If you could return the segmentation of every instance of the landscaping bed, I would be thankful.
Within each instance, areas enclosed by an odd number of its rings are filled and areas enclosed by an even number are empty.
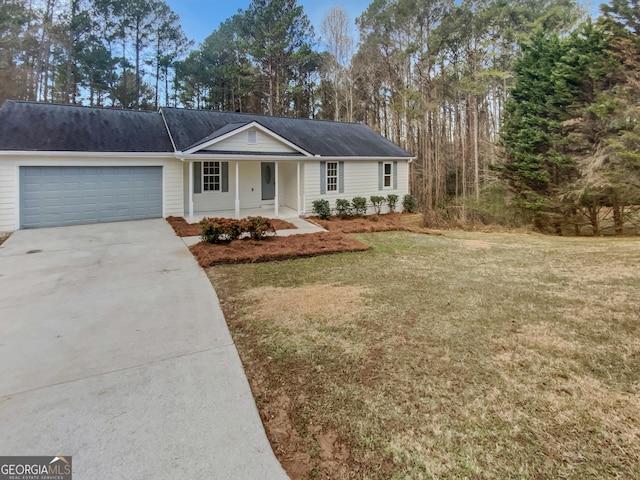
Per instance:
[[[183,237],[196,236],[200,236],[202,227],[201,227],[200,223],[188,223],[184,218],[180,217],[169,216],[165,219],[172,227],[178,236]],[[284,220],[278,219],[269,219],[276,230],[296,229],[296,226]]]
[[[212,244],[203,241],[189,248],[203,268],[223,264],[250,263],[308,257],[333,253],[364,251],[372,248],[348,234],[396,231],[407,231],[415,233],[438,235],[442,234],[420,227],[422,217],[417,214],[406,214],[394,213],[382,215],[342,219],[334,217],[326,221],[316,217],[306,219],[328,230],[329,232],[281,237],[269,235],[260,240],[247,238]],[[196,236],[201,234],[201,224],[189,224],[181,217],[168,217],[167,220],[179,236]],[[286,229],[294,226],[287,222],[276,219],[271,221],[276,230]]]
[[[443,234],[425,228],[421,226],[422,218],[421,214],[401,213],[391,213],[380,215],[373,215],[362,217],[351,217],[345,218],[331,217],[328,221],[317,217],[311,217],[306,219],[330,231],[338,231],[344,233],[367,233],[397,231],[406,231],[416,233],[435,235],[441,235]]]
[[[231,241],[227,243],[211,244],[201,242],[189,248],[201,266],[206,267],[222,264],[237,263],[249,263],[305,257],[342,252],[364,251],[372,248],[350,236],[335,232],[322,233],[295,235],[284,237],[270,236],[260,240],[254,240],[249,238]]]

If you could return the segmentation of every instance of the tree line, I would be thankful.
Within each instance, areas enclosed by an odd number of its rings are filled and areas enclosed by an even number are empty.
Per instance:
[[[186,37],[175,14],[163,0],[5,0],[0,6],[0,97],[149,109],[164,105],[348,121],[364,122],[417,156],[412,165],[411,187],[429,222],[469,220],[478,215],[509,222],[533,221],[541,230],[582,232],[585,225],[598,234],[607,214],[619,234],[634,217],[640,183],[636,178],[639,163],[637,122],[640,9],[633,0],[611,0],[594,24],[576,0],[374,0],[358,19],[350,19],[340,6],[330,10],[316,33],[297,0],[257,0],[219,25],[196,49]]]
[[[515,205],[528,214],[538,229],[559,233],[581,233],[584,226],[598,236],[607,225],[616,234],[624,234],[626,228],[636,231],[640,198],[640,6],[635,1],[615,0],[601,7],[603,15],[594,23],[589,19],[565,36],[538,31],[523,48],[523,54],[514,64],[515,85],[510,92],[502,132],[502,140],[505,147],[505,160],[496,170],[510,187]]]
[[[179,18],[163,0],[3,0],[0,6],[0,101],[8,98],[63,103],[150,109],[170,103],[170,96],[174,96],[175,70],[177,63],[193,45],[186,37],[179,23]]]

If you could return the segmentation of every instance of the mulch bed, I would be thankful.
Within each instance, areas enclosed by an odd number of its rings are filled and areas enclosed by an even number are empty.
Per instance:
[[[199,223],[189,224],[184,218],[180,217],[170,216],[166,219],[178,236],[182,237],[195,236],[201,236],[201,227]],[[269,219],[276,230],[297,229],[294,225],[284,220],[278,219]]]
[[[242,239],[223,244],[208,244],[201,242],[189,248],[201,266],[206,268],[214,265],[234,263],[250,263],[306,257],[334,253],[365,251],[371,248],[352,237],[338,232],[328,232],[324,233],[294,235],[286,237],[271,236],[262,240]]]
[[[201,242],[189,248],[199,263],[204,268],[216,265],[235,263],[250,263],[306,257],[334,253],[364,251],[372,248],[350,236],[351,233],[366,233],[396,231],[405,231],[422,234],[439,235],[443,234],[421,227],[422,217],[418,214],[394,213],[385,215],[343,219],[333,217],[329,220],[323,220],[316,217],[306,219],[328,230],[328,232],[311,234],[294,235],[286,237],[271,236],[259,241],[247,238],[220,244],[209,244]],[[197,236],[201,233],[199,224],[190,224],[182,217],[168,217],[167,220],[174,229],[178,236]],[[296,228],[286,221],[276,219],[272,221],[277,230]]]
[[[330,220],[323,220],[317,217],[311,217],[307,219],[331,232],[336,231],[344,233],[367,233],[397,231],[406,231],[416,233],[434,235],[442,235],[442,233],[430,230],[421,226],[422,218],[421,214],[397,213],[380,215],[374,215],[363,217],[355,217],[342,219],[332,216]]]

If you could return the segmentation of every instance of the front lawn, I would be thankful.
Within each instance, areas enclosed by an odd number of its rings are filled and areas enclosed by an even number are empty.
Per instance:
[[[446,237],[395,232],[355,235],[357,239],[374,247],[369,251],[259,264],[225,265],[206,270],[217,291],[246,370],[273,449],[292,478],[525,478],[640,478],[640,246],[637,239],[563,238],[521,234],[485,234],[448,232]]]

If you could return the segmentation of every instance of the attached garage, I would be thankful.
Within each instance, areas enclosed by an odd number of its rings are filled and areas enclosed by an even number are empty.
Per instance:
[[[104,167],[82,166],[63,166],[49,167],[21,166],[20,171],[20,228],[28,228],[97,223],[161,217],[163,212],[162,189],[162,167],[156,166]]]

